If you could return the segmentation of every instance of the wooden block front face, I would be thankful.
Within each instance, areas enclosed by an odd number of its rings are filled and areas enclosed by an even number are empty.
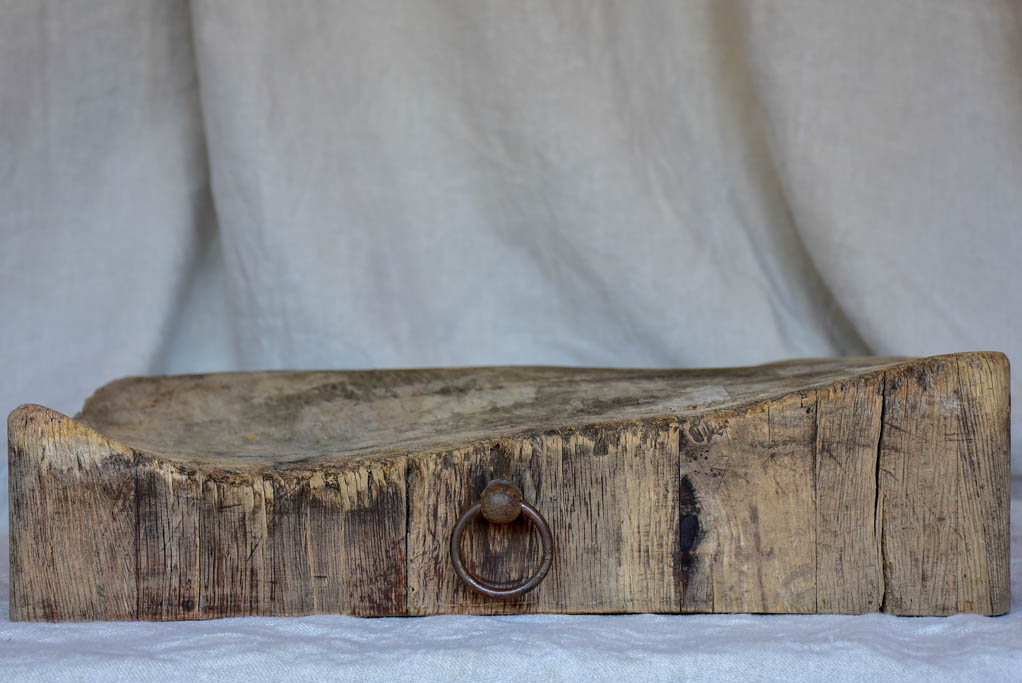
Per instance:
[[[814,491],[815,395],[798,395],[747,411],[685,422],[659,421],[608,428],[591,433],[545,434],[526,441],[413,461],[410,488],[409,607],[412,614],[533,612],[816,612],[815,496]],[[505,602],[475,594],[458,579],[448,558],[447,542],[459,514],[476,500],[489,479],[511,479],[548,520],[555,540],[554,566],[547,580],[520,600]],[[504,529],[480,521],[462,547],[480,576],[496,581],[523,580],[540,563],[537,540],[523,521]]]
[[[493,613],[548,612],[675,612],[679,601],[674,565],[679,529],[677,450],[677,422],[664,421],[649,425],[632,425],[591,433],[577,432],[540,434],[518,441],[500,442],[470,450],[412,459],[409,466],[409,612],[414,615],[453,612]],[[520,487],[526,499],[538,509],[550,525],[554,540],[554,565],[548,577],[535,590],[514,601],[493,600],[474,593],[455,574],[449,555],[449,540],[458,516],[474,502],[489,480],[506,478]],[[490,525],[481,519],[467,533],[462,548],[470,568],[483,578],[498,582],[522,581],[540,565],[539,538],[522,519],[505,527]]]
[[[342,613],[365,615],[660,612],[864,613],[881,610],[897,614],[1003,613],[1009,608],[1009,368],[1003,354],[977,353],[916,360],[834,379],[726,407],[538,429],[431,449],[231,467],[164,458],[114,442],[81,423],[39,406],[24,406],[9,421],[11,513],[11,617],[19,620],[201,619],[231,616]],[[449,552],[454,523],[493,479],[511,480],[548,521],[553,537],[553,568],[535,590],[506,602],[476,594],[457,576]],[[479,518],[469,525],[459,549],[469,570],[495,583],[524,581],[541,563],[540,537],[524,519],[496,526]],[[805,366],[780,366],[763,376],[771,388]]]
[[[738,413],[729,413],[692,421],[684,427],[680,467],[700,508],[700,532],[688,573],[684,611],[812,613],[816,611],[816,505],[814,483],[815,393],[794,395]]]
[[[1000,615],[1009,609],[1009,507],[1010,465],[1009,420],[1009,377],[1007,359],[1000,355],[972,354],[957,358],[928,359],[904,370],[887,372],[879,475],[882,530],[881,546],[885,579],[884,609],[895,614],[912,615],[975,612]]]
[[[152,463],[141,471],[139,538],[140,549],[138,619],[203,619],[224,616],[344,613],[380,616],[406,614],[404,463],[381,462],[369,467],[334,467],[311,473],[291,471],[258,476],[202,477],[197,473]]]
[[[393,616],[406,614],[406,477],[405,463],[401,461],[395,463],[374,463],[370,466],[339,469],[334,476],[325,477],[322,483],[314,476],[307,531],[308,537],[313,607],[314,613],[346,613],[364,616]]]
[[[137,511],[136,538],[138,558],[138,602],[135,613],[148,615],[155,620],[201,619],[200,590],[204,583],[200,571],[200,554],[210,555],[208,548],[204,554],[200,544],[200,514],[197,507],[203,504],[202,482],[173,466],[155,462],[151,468],[143,468],[137,474],[136,491],[141,494]]]
[[[816,545],[817,611],[825,613],[861,613],[877,611],[881,608],[884,582],[878,535],[881,521],[878,514],[877,472],[883,411],[884,373],[870,375],[836,383],[818,391],[816,446]]]
[[[414,460],[410,466],[409,609],[411,614],[547,612],[681,612],[862,613],[880,610],[897,614],[1002,613],[1008,610],[1008,369],[1003,355],[979,354],[962,361],[932,360],[788,395],[738,411],[725,411],[680,421],[651,421],[587,432],[549,433],[526,440]],[[553,571],[541,586],[520,600],[504,602],[474,594],[453,574],[446,543],[459,513],[476,500],[488,481],[497,477],[514,481],[550,522],[556,545]],[[499,581],[522,580],[540,562],[537,538],[523,521],[504,530],[479,521],[462,550],[482,576]]]
[[[137,589],[135,579],[135,481],[132,453],[85,428],[69,418],[39,406],[25,406],[12,413],[9,420],[9,471],[11,518],[11,619],[16,620],[50,621],[65,620],[108,620],[130,618],[135,612]]]

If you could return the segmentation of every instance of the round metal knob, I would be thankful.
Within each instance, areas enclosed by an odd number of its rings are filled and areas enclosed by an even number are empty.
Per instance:
[[[508,481],[494,480],[487,485],[477,502],[464,512],[457,521],[451,537],[451,554],[454,567],[460,578],[474,590],[489,597],[507,599],[522,595],[532,590],[544,579],[552,564],[553,544],[551,531],[546,521],[536,509],[524,501],[521,491]],[[480,513],[491,523],[506,524],[514,521],[522,513],[535,525],[540,534],[543,556],[540,567],[532,576],[522,583],[509,586],[496,584],[477,577],[466,568],[461,556],[461,538],[466,527]]]
[[[501,480],[494,480],[487,485],[480,497],[481,514],[490,522],[496,524],[506,524],[512,522],[520,516],[523,496],[520,490],[511,483]]]

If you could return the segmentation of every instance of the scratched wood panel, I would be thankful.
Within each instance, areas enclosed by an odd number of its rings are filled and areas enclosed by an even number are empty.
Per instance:
[[[880,543],[884,567],[884,610],[901,615],[944,614],[976,611],[990,615],[1008,611],[1010,600],[1008,568],[1010,459],[1009,452],[1009,390],[1007,358],[1000,354],[964,354],[926,359],[887,371],[879,471],[882,537]]]
[[[195,507],[198,514],[199,580],[199,611],[201,618],[250,615],[268,613],[273,614],[273,585],[267,569],[281,563],[277,557],[272,562],[265,556],[272,551],[267,540],[269,489],[258,477],[212,476],[207,475],[201,478],[201,497]]]
[[[860,613],[876,611],[880,608],[883,591],[883,573],[880,561],[877,508],[877,474],[884,395],[884,374],[875,372],[849,380],[837,382],[817,392],[818,403],[816,445],[816,533],[817,611],[828,613]]]
[[[341,613],[394,615],[406,613],[404,463],[376,462],[362,468],[346,464],[310,473],[290,470],[276,475],[212,477],[204,473],[145,460],[139,472],[139,617],[149,619],[201,619],[225,616]]]
[[[17,409],[9,416],[9,472],[11,600],[10,613],[12,620],[108,620],[134,618],[138,592],[135,580],[135,481],[132,451],[43,406],[26,405]]]
[[[1010,585],[1010,371],[1007,357],[999,354],[975,354],[943,361],[957,370],[958,386],[952,390],[952,396],[960,400],[957,405],[958,424],[957,437],[953,439],[959,456],[958,466],[957,515],[966,531],[958,536],[958,600],[954,610],[997,614],[1009,611],[1011,598]]]
[[[698,505],[699,530],[686,571],[685,611],[810,613],[816,611],[816,497],[814,488],[816,404],[814,391],[788,395],[738,411],[727,411],[688,421],[682,428],[681,473],[690,505]]]
[[[553,583],[543,582],[538,588],[515,601],[486,600],[463,585],[455,573],[449,557],[449,539],[458,517],[476,501],[479,493],[490,479],[506,479],[518,485],[525,497],[539,507],[547,501],[546,488],[559,488],[559,467],[551,467],[542,448],[537,455],[532,448],[512,451],[512,445],[506,442],[494,442],[439,453],[414,456],[408,460],[407,598],[409,614],[420,615],[454,611],[496,614],[535,611],[539,602],[555,591]],[[480,520],[467,530],[462,546],[469,570],[494,582],[519,581],[540,563],[538,539],[522,518],[509,525],[490,525]],[[548,508],[541,508],[552,529],[557,527]],[[441,471],[445,477],[436,478]]]
[[[202,504],[202,483],[188,468],[172,463],[140,458],[136,473],[137,517],[136,529],[138,604],[137,613],[158,620],[181,620],[203,618],[200,607],[199,532],[199,511]]]
[[[439,455],[413,458],[410,463],[409,512],[409,610],[413,615],[461,611],[485,613],[552,612],[677,612],[674,556],[677,552],[678,519],[677,423],[669,420],[646,423],[626,423],[589,431],[550,432]],[[470,591],[456,575],[449,559],[448,541],[458,516],[475,501],[486,484],[496,477],[516,483],[550,523],[556,548],[555,571],[536,589],[515,601],[493,600]],[[516,582],[528,577],[541,562],[538,537],[523,519],[505,527],[478,522],[464,538],[463,551],[474,573],[496,583]]]
[[[897,614],[1002,613],[1008,609],[1009,366],[1002,353],[968,353],[924,359],[859,359],[788,362],[754,368],[685,371],[554,368],[495,368],[367,372],[253,373],[121,380],[96,393],[77,420],[38,406],[21,406],[9,419],[12,619],[33,620],[108,619],[199,619],[242,615],[578,612],[891,612]],[[537,589],[505,602],[475,594],[456,577],[449,553],[450,533],[459,515],[497,478],[512,480],[549,521],[554,539],[554,567]],[[524,520],[500,527],[477,519],[460,546],[467,565],[482,577],[507,584],[527,577],[540,564],[540,539]]]
[[[401,458],[393,462],[385,460],[356,464],[338,464],[322,473],[316,471],[310,478],[307,526],[312,596],[312,612],[317,613],[346,613],[368,616],[406,615],[406,481],[405,460]]]

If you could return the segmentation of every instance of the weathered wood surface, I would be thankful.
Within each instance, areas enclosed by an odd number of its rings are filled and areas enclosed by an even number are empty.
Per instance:
[[[41,406],[22,405],[9,418],[11,529],[11,617],[20,620],[199,619],[242,615],[575,612],[890,612],[896,614],[1004,613],[1009,608],[1009,366],[1002,353],[968,353],[911,360],[872,358],[798,361],[757,367],[713,370],[626,370],[559,368],[474,368],[394,371],[270,372],[122,379],[99,390],[74,420]],[[447,546],[456,519],[496,477],[513,481],[548,520],[555,540],[554,567],[535,591],[507,602],[471,592],[454,573]],[[538,535],[521,519],[503,528],[478,520],[464,538],[463,552],[470,569],[494,582],[522,580],[540,563]]]

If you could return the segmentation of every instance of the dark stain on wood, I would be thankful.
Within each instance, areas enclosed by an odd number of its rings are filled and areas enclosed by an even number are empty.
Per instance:
[[[681,476],[680,487],[678,496],[679,502],[679,530],[676,549],[674,555],[674,567],[676,582],[680,584],[680,597],[681,611],[687,611],[688,588],[691,574],[696,570],[696,562],[694,551],[699,538],[700,528],[700,505],[693,485],[689,476]]]

